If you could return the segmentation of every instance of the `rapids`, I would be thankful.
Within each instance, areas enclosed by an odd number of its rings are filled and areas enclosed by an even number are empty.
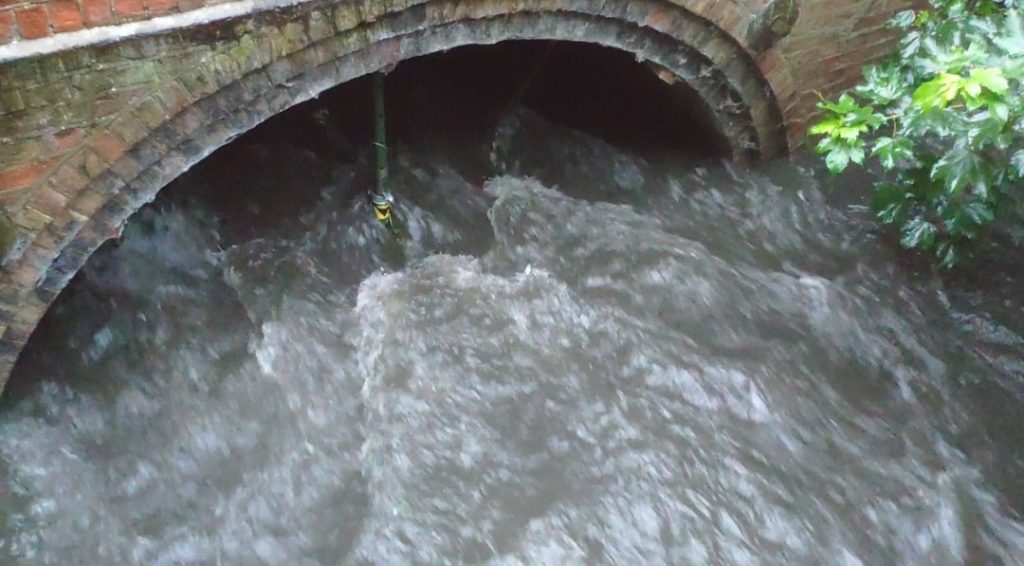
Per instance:
[[[114,564],[374,563],[617,564],[765,563],[898,564],[1020,563],[1024,558],[1024,411],[1024,341],[1011,320],[953,299],[937,276],[908,273],[878,239],[867,218],[831,201],[829,181],[787,161],[743,169],[723,163],[682,163],[670,156],[639,155],[518,110],[500,126],[498,151],[485,142],[473,152],[515,158],[481,186],[452,148],[430,142],[397,147],[393,181],[405,236],[396,241],[373,223],[360,192],[369,153],[328,165],[326,178],[268,174],[265,184],[314,186],[316,204],[255,230],[256,220],[227,220],[201,199],[153,205],[132,221],[120,242],[102,249],[58,302],[26,352],[0,410],[0,562]],[[306,168],[308,151],[284,147],[282,157]],[[184,184],[228,182],[192,175]]]

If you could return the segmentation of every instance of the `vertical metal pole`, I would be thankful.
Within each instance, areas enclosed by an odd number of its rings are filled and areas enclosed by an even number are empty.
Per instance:
[[[388,187],[389,170],[388,165],[388,155],[386,131],[386,121],[384,91],[384,73],[379,72],[374,75],[374,100],[376,120],[375,131],[376,160],[377,164],[377,196],[389,196]]]
[[[375,117],[375,146],[377,174],[376,179],[376,189],[371,196],[371,203],[376,219],[389,229],[393,234],[398,235],[399,231],[395,221],[393,208],[394,200],[388,188],[388,180],[389,176],[384,87],[384,72],[378,72],[373,77]]]

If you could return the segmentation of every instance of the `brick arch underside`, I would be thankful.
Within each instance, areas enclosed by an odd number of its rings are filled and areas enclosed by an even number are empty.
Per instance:
[[[19,261],[3,273],[0,301],[13,316],[0,340],[0,391],[29,336],[52,301],[99,246],[112,237],[132,213],[153,199],[164,186],[209,154],[265,120],[332,87],[388,67],[400,61],[468,45],[487,45],[509,40],[563,40],[597,44],[629,52],[697,92],[713,122],[731,144],[734,157],[746,159],[784,155],[787,151],[783,120],[772,92],[749,56],[735,40],[714,25],[673,4],[659,0],[615,2],[569,0],[543,2],[544,6],[528,11],[465,14],[458,0],[437,0],[431,4],[450,4],[452,8],[432,9],[431,14],[453,14],[448,21],[427,21],[427,3],[375,19],[356,28],[324,38],[235,80],[156,127],[120,159],[130,161],[125,168],[115,163],[105,172],[87,183],[79,194],[104,195],[92,215],[73,214],[53,221],[38,233]],[[125,170],[135,175],[126,179]]]

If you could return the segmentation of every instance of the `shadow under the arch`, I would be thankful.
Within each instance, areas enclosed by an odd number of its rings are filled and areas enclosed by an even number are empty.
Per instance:
[[[404,61],[386,79],[390,144],[395,152],[404,146],[435,147],[470,185],[478,187],[497,172],[491,143],[503,120],[518,106],[552,124],[592,136],[637,155],[658,155],[695,163],[727,157],[730,142],[712,126],[712,118],[697,94],[680,83],[669,85],[626,52],[583,43],[536,41],[510,41],[491,46],[472,46]],[[373,133],[371,80],[366,76],[326,91],[315,99],[283,112],[212,154],[162,191],[156,200],[131,218],[128,230],[157,230],[156,212],[170,208],[192,212],[218,239],[215,245],[226,246],[285,230],[318,204],[323,186],[337,181],[338,164],[345,164],[350,201],[360,199],[373,181],[373,169],[368,158]],[[51,306],[27,344],[4,391],[4,399],[19,399],[41,379],[60,379],[65,356],[88,356],[88,344],[123,307],[102,297],[84,279],[114,273],[103,266],[117,263],[117,240],[102,245]],[[543,168],[518,172],[556,185]],[[85,304],[90,304],[91,316],[75,318]],[[234,323],[246,323],[242,308]]]

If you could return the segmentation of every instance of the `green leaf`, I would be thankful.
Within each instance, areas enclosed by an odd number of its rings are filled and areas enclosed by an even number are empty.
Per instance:
[[[908,199],[907,191],[898,183],[884,181],[877,184],[874,189],[871,202],[871,209],[877,212],[881,212],[894,205],[902,206]]]
[[[999,37],[994,40],[994,43],[1005,51],[1006,54],[1012,57],[1024,57],[1024,22],[1020,11],[1016,10],[1009,10],[1004,21],[1003,30]]]
[[[865,154],[865,150],[863,141],[857,140],[853,142],[844,141],[838,138],[827,138],[828,143],[820,143],[817,150],[822,153],[826,153],[826,165],[830,172],[837,174],[845,170],[851,162],[859,164],[863,164]]]
[[[830,172],[834,174],[840,173],[846,169],[850,161],[850,153],[844,146],[837,146],[826,155],[826,165]]]
[[[957,262],[959,258],[956,247],[951,241],[943,241],[936,247],[936,256],[939,258],[941,267],[948,269],[953,267]]]
[[[986,203],[977,200],[970,202],[963,207],[963,214],[968,218],[976,225],[984,225],[992,222],[995,218],[994,213]]]
[[[860,165],[863,165],[865,156],[865,148],[863,142],[850,147],[849,153],[851,161]]]
[[[857,92],[874,102],[881,105],[886,105],[890,104],[903,96],[904,86],[903,79],[895,65],[868,65],[863,70],[865,82],[857,88]]]
[[[993,144],[1000,145],[999,136],[1004,130],[1009,118],[1009,109],[1007,105],[999,102],[990,104],[986,110],[978,112],[968,118],[967,141],[975,148],[980,149]]]
[[[858,139],[861,133],[865,131],[868,128],[863,125],[856,126],[846,126],[835,129],[834,135],[846,141],[852,142]]]
[[[1018,178],[1024,179],[1024,150],[1019,150],[1014,153],[1010,160],[1010,162]]]
[[[921,34],[916,31],[911,31],[905,35],[901,41],[900,50],[900,55],[902,59],[908,61],[914,58],[921,49]]]
[[[978,88],[978,93],[971,96],[978,96],[981,87],[999,95],[1004,94],[1009,90],[1009,84],[1006,78],[1004,77],[1000,68],[976,68],[971,71],[969,76],[963,85],[964,90]]]
[[[963,79],[960,75],[945,73],[940,73],[936,78],[923,84],[916,89],[912,97],[913,103],[924,110],[939,108],[944,108],[947,104],[955,99],[959,93]]]
[[[838,117],[829,117],[816,123],[809,129],[809,133],[813,135],[830,135],[843,124],[842,118]]]
[[[984,161],[982,157],[963,144],[959,142],[955,147],[941,156],[932,169],[931,174],[931,179],[944,181],[946,192],[951,195],[959,193],[968,187],[972,188],[983,198],[987,195],[989,183]]]
[[[897,13],[889,22],[890,26],[900,29],[906,29],[911,27],[915,23],[916,17],[916,13],[912,10],[905,10]]]
[[[857,110],[859,107],[856,103],[855,99],[849,94],[845,92],[835,103],[825,100],[818,102],[818,107],[820,108],[837,114],[844,115]]]
[[[873,155],[878,158],[880,163],[884,169],[889,170],[895,168],[898,163],[902,161],[909,161],[913,160],[912,142],[905,138],[898,138],[882,137],[877,139],[872,151]]]
[[[876,217],[881,224],[891,224],[897,222],[905,210],[904,203],[899,202],[888,205],[880,210],[876,215]]]
[[[901,231],[901,244],[905,249],[919,248],[917,247],[928,249],[934,241],[936,229],[933,224],[919,217],[911,220],[905,225]]]

